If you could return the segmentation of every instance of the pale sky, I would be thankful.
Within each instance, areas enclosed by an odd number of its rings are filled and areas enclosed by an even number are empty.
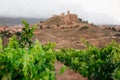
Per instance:
[[[57,14],[58,15],[62,12],[67,12],[68,9],[71,13],[76,13],[78,16],[84,20],[87,20],[91,23],[100,24],[120,24],[120,0],[0,0],[0,16],[3,16],[8,17],[6,16],[13,17],[29,17],[44,18],[48,18],[52,16],[53,14]]]

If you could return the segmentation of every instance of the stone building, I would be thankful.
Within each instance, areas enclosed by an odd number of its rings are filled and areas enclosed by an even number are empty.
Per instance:
[[[65,20],[65,23],[69,25],[74,23],[78,21],[78,18],[76,14],[70,14],[70,12],[68,11],[66,16],[65,17],[64,22]]]

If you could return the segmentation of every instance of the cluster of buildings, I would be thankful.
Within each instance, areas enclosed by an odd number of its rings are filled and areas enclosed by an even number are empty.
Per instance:
[[[0,26],[0,32],[7,31],[10,33],[12,33],[21,32],[23,27],[22,26],[22,25],[9,26],[5,25],[4,26]]]
[[[71,14],[68,10],[67,14],[63,13],[62,13],[59,15],[54,15],[50,18],[49,19],[44,21],[45,22],[40,22],[38,25],[41,29],[46,28],[67,28],[72,27],[70,28],[75,27],[80,27],[87,26],[91,25],[87,23],[89,22],[85,21],[81,21],[83,20],[81,18],[80,20],[76,14]],[[92,25],[93,25],[95,24],[90,24]]]

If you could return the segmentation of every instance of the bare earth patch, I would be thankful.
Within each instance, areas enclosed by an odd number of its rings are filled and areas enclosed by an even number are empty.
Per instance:
[[[56,61],[55,65],[56,79],[59,80],[89,80],[87,78],[83,78],[79,73],[76,73],[68,67],[67,68],[65,72],[61,75],[59,72],[61,68],[64,64],[60,63],[62,62]]]

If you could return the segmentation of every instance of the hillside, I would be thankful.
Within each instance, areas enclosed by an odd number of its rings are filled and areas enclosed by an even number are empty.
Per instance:
[[[63,47],[66,48],[74,48],[78,49],[80,48],[84,48],[84,46],[81,42],[80,40],[84,38],[85,39],[90,43],[94,45],[99,47],[103,47],[106,44],[112,41],[113,40],[118,41],[116,42],[120,42],[119,39],[120,41],[120,32],[115,31],[107,29],[102,29],[98,27],[92,27],[91,25],[92,28],[89,27],[89,28],[85,30],[83,29],[82,31],[80,27],[73,28],[59,29],[53,28],[55,29],[47,29],[39,30],[41,29],[36,30],[35,34],[34,39],[36,38],[40,40],[40,42],[44,44],[50,41],[52,42],[56,42],[57,46],[56,44],[56,48],[58,48],[58,49]]]
[[[63,13],[62,13],[59,15],[52,15],[54,16],[46,20],[41,23],[38,23],[38,30],[37,28],[35,38],[37,38],[41,41],[39,42],[45,43],[50,41],[55,42],[56,42],[57,45],[56,48],[63,48],[61,47],[68,48],[76,48],[76,49],[80,48],[84,48],[84,46],[81,42],[80,40],[83,39],[87,40],[89,43],[99,47],[103,47],[106,44],[112,41],[113,40],[118,41],[116,42],[120,42],[119,40],[120,38],[119,34],[120,35],[119,27],[109,26],[110,25],[104,26],[97,26],[92,23],[88,23],[87,21],[81,21],[83,20],[79,18],[78,19],[77,14],[71,14],[68,10],[67,14]]]

